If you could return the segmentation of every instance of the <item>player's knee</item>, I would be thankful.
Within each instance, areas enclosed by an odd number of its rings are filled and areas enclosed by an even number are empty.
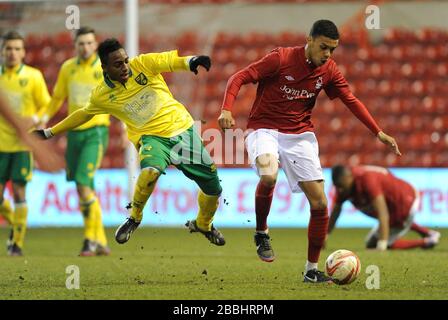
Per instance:
[[[13,198],[15,203],[25,202],[25,184],[14,183],[13,186]]]
[[[87,201],[90,197],[93,191],[92,190],[90,187],[85,186],[78,184],[77,185],[77,190],[79,197],[82,201]]]
[[[327,208],[328,204],[326,197],[322,197],[320,198],[314,199],[310,199],[309,201],[311,210],[323,210]]]
[[[260,177],[260,181],[264,184],[270,187],[271,187],[275,186],[277,179],[277,175],[261,175]]]
[[[141,172],[137,181],[138,186],[142,188],[146,188],[147,187],[152,183],[156,182],[160,175],[160,171],[154,168],[148,168],[142,168]]]

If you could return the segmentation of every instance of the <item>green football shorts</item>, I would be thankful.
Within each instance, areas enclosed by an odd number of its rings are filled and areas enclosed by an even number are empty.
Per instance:
[[[97,126],[83,130],[76,130],[68,132],[67,137],[67,147],[65,155],[66,163],[67,166],[66,171],[67,181],[74,181],[78,184],[92,188],[94,188],[94,175],[97,169],[100,167],[102,159],[108,147],[109,133],[108,127],[104,126]]]
[[[32,177],[33,161],[31,153],[27,151],[21,152],[12,152],[10,153],[0,152],[0,183],[5,184],[8,180],[12,180],[15,183],[25,184],[30,181]]]
[[[141,169],[151,167],[155,168],[164,174],[166,169],[169,165],[173,165],[191,180],[195,181],[203,192],[208,195],[220,195],[222,190],[215,165],[208,152],[205,148],[199,135],[193,126],[188,129],[179,135],[171,138],[166,138],[148,135],[142,136],[140,140],[139,157]]]

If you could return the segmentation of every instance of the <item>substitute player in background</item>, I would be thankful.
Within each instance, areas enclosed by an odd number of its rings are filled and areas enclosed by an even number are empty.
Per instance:
[[[413,222],[416,213],[419,207],[420,195],[414,187],[405,181],[394,176],[385,168],[374,166],[363,166],[347,167],[339,165],[332,168],[332,179],[336,189],[336,193],[329,223],[328,234],[332,231],[341,212],[343,203],[348,200],[359,210],[369,216],[379,220],[379,225],[373,228],[366,238],[366,247],[371,249],[375,248],[382,251],[388,249],[433,248],[439,241],[440,233],[423,227]],[[410,230],[416,231],[422,238],[415,240],[400,239]]]
[[[169,165],[173,164],[189,178],[195,181],[199,187],[198,199],[199,211],[196,220],[187,221],[187,226],[191,232],[199,232],[205,235],[209,241],[216,245],[225,245],[224,236],[212,226],[212,222],[222,190],[215,166],[193,126],[193,119],[184,106],[173,97],[160,73],[165,72],[184,71],[190,70],[197,74],[199,65],[209,70],[211,63],[208,56],[195,56],[179,57],[176,50],[167,52],[143,54],[131,60],[117,39],[108,39],[100,44],[98,51],[104,73],[104,81],[93,91],[87,106],[78,110],[53,127],[38,131],[41,136],[48,138],[84,124],[97,114],[111,114],[126,124],[129,138],[139,152],[141,171],[137,181],[131,205],[131,215],[116,231],[115,238],[118,243],[124,243],[128,241],[132,233],[139,225],[143,216],[143,209],[154,188],[159,177]]]
[[[256,232],[254,237],[258,255],[263,261],[272,262],[275,258],[268,232],[267,218],[269,213],[280,161],[293,193],[304,192],[310,204],[311,213],[308,231],[308,259],[305,267],[304,282],[327,282],[332,280],[318,269],[319,255],[325,240],[328,224],[327,200],[324,191],[324,181],[318,153],[318,143],[315,136],[311,116],[316,99],[322,88],[331,99],[340,98],[344,103],[377,137],[380,141],[391,147],[399,155],[399,151],[394,139],[382,132],[366,108],[351,92],[348,84],[331,57],[339,42],[339,33],[334,23],[328,20],[319,20],[313,24],[305,46],[277,48],[261,59],[233,75],[228,81],[220,116],[218,120],[222,129],[231,128],[235,123],[231,111],[241,86],[250,83],[258,83],[257,95],[249,117],[248,128],[255,130],[246,137],[246,145],[251,163],[255,164],[260,179],[255,194]]]
[[[67,147],[65,155],[67,166],[66,171],[67,181],[75,181],[79,200],[79,207],[84,219],[84,240],[80,256],[109,255],[110,251],[107,245],[107,241],[103,224],[101,206],[94,189],[94,176],[96,171],[100,166],[108,145],[109,133],[108,127],[110,123],[109,114],[94,116],[91,120],[68,132],[67,137]],[[38,114],[44,124],[58,112],[67,97],[68,99],[68,115],[87,105],[91,91],[103,81],[101,63],[96,51],[98,44],[95,38],[95,33],[93,29],[88,27],[83,27],[77,30],[75,37],[75,47],[77,56],[65,61],[60,70],[51,101],[47,108]]]
[[[28,209],[26,199],[26,185],[31,180],[33,165],[32,157],[28,147],[21,142],[14,128],[2,118],[0,118],[0,213],[13,226],[12,235],[8,244],[8,254],[14,256],[22,255],[26,230]],[[49,103],[50,97],[44,78],[40,71],[24,64],[25,52],[25,40],[17,31],[10,31],[3,36],[1,48],[3,61],[0,71],[0,86],[7,97],[10,106],[17,114],[29,120],[30,124],[36,121],[38,111]],[[9,201],[3,198],[5,185],[8,180],[12,180],[14,203],[14,212]]]

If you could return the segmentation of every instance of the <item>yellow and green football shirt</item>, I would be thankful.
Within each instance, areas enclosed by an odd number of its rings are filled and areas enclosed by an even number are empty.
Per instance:
[[[168,138],[178,135],[193,125],[193,119],[184,106],[173,97],[161,73],[185,70],[189,70],[189,56],[179,58],[177,50],[167,52],[142,54],[130,60],[130,77],[124,85],[119,82],[113,81],[105,74],[103,82],[93,91],[89,102],[84,111],[90,114],[111,114],[126,124],[128,136],[134,145],[138,146],[140,138],[144,135],[151,135]]]
[[[68,97],[68,115],[79,109],[84,108],[88,103],[92,90],[101,83],[103,79],[101,63],[97,54],[93,54],[88,60],[83,60],[76,57],[70,59],[64,62],[59,72],[57,81],[55,85],[52,100],[46,109],[39,113],[40,118],[46,117],[51,118],[60,108],[64,100]],[[109,115],[105,114],[96,116],[86,123],[73,130],[84,130],[96,126],[104,125],[108,126],[110,123]]]
[[[30,118],[38,114],[39,111],[47,106],[50,100],[49,92],[42,73],[38,70],[25,64],[21,64],[13,68],[7,68],[3,65],[0,70],[0,86],[8,98],[9,103],[16,113],[23,117]],[[0,152],[14,152],[27,151],[28,149],[24,144],[20,142],[14,129],[2,118],[0,118]]]

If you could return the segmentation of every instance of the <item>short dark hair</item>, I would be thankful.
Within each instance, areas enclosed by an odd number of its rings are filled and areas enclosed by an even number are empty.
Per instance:
[[[108,38],[99,44],[98,50],[98,54],[103,65],[107,65],[108,59],[109,54],[122,48],[123,48],[119,41],[115,38]]]
[[[83,26],[75,32],[75,42],[79,36],[92,33],[93,34],[95,34],[95,30],[92,28],[87,26]]]
[[[341,180],[348,172],[348,168],[342,165],[337,165],[332,167],[332,180],[334,185],[339,185],[339,184]]]
[[[314,38],[318,37],[319,36],[324,36],[334,40],[338,40],[339,38],[339,33],[337,27],[332,21],[328,20],[319,20],[315,22],[314,22],[309,35]]]
[[[24,38],[18,31],[13,30],[6,33],[2,36],[2,44],[1,48],[3,48],[6,42],[6,41],[13,40],[22,40],[24,44],[25,43],[25,39]]]

